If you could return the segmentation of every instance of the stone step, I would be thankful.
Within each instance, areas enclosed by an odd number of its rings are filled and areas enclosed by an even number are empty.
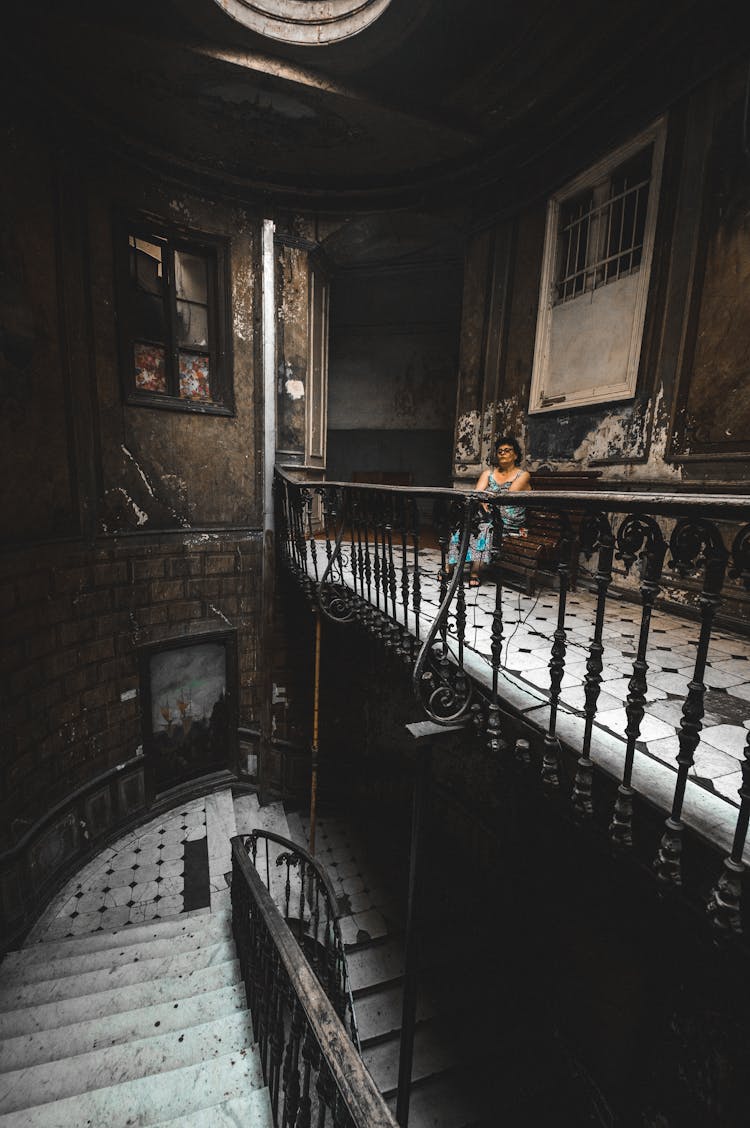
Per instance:
[[[95,984],[97,972],[105,990],[109,986],[106,977],[120,973],[119,983],[135,982],[139,979],[156,977],[148,974],[148,968],[161,963],[164,967],[160,975],[175,975],[191,968],[208,966],[234,957],[234,944],[229,938],[217,942],[210,934],[204,943],[196,944],[193,937],[176,937],[172,939],[157,940],[141,945],[131,945],[61,958],[46,963],[40,962],[16,968],[12,975],[6,975],[0,982],[0,1010],[17,1009],[22,992],[28,1002],[37,1001],[31,988],[46,981],[55,981],[59,989],[50,998],[72,997],[76,994],[88,994],[100,988],[96,986],[78,989],[78,980],[90,978]],[[133,974],[129,980],[125,971],[136,973],[143,969],[143,975]],[[166,965],[175,964],[175,972],[168,971]]]
[[[374,1039],[380,1039],[400,1031],[402,1015],[403,995],[402,985],[384,985],[356,1000],[355,1009],[360,1042],[363,1046]],[[417,1021],[424,1021],[434,1017],[437,1012],[437,1005],[433,996],[422,990],[418,995],[417,1004]]]
[[[412,1071],[412,1083],[444,1072],[455,1064],[456,1047],[452,1045],[449,1032],[435,1023],[429,1022],[416,1027]],[[362,1057],[378,1088],[386,1098],[397,1090],[400,1047],[400,1038],[395,1036],[363,1049]]]
[[[41,1004],[56,1002],[118,988],[124,988],[151,980],[178,979],[191,972],[233,961],[236,957],[234,945],[225,941],[219,944],[180,953],[114,965],[75,975],[70,975],[57,979],[53,978],[53,965],[46,966],[50,978],[16,987],[7,986],[0,990],[0,1020],[3,1013]]]
[[[236,1013],[178,1031],[174,1030],[124,1044],[96,1049],[80,1055],[0,1074],[0,1113],[16,1111],[142,1078],[206,1061],[211,1061],[228,1053],[252,1052],[253,1036],[249,1012]]]
[[[166,1121],[161,1121],[152,1128],[239,1128],[273,1128],[273,1124],[269,1090],[265,1089],[255,1090],[247,1097],[228,1100],[209,1108],[203,1109]]]
[[[261,1089],[263,1085],[257,1053],[240,1051],[228,1053],[211,1061],[178,1068],[24,1109],[0,1115],[0,1128],[106,1128],[142,1128],[170,1120],[182,1123],[199,1109],[209,1109],[226,1101],[247,1096],[252,1089]]]
[[[347,954],[347,961],[352,991],[355,995],[400,979],[404,970],[404,956],[403,943],[400,938],[393,938],[383,943],[374,944]]]
[[[464,1074],[450,1072],[446,1074],[430,1077],[412,1089],[409,1104],[409,1128],[466,1128],[481,1121],[483,1116],[481,1104],[475,1094],[472,1079]],[[396,1098],[393,1094],[386,1102],[395,1118]],[[498,1109],[497,1117],[501,1121],[501,1114]]]
[[[148,980],[123,987],[117,987],[91,994],[0,1013],[0,1039],[56,1028],[84,1021],[94,1015],[102,1016],[136,1010],[146,1006],[172,1002],[239,983],[240,979],[239,961],[235,959],[213,966],[188,971],[174,978]]]
[[[238,834],[246,834],[257,828],[269,831],[286,838],[290,838],[289,828],[282,802],[272,803],[261,807],[256,795],[245,794],[237,796],[234,800],[235,819]]]
[[[198,942],[205,942],[205,937],[211,935],[217,940],[231,935],[231,920],[228,913],[206,913],[184,916],[162,921],[153,921],[147,924],[127,926],[116,930],[67,939],[38,943],[32,946],[8,953],[2,964],[2,973],[23,964],[60,958],[69,955],[96,951],[108,948],[149,942],[155,940],[194,936],[199,938]]]
[[[83,1054],[95,1050],[194,1026],[247,1008],[244,987],[239,983],[176,1001],[171,1000],[131,1011],[90,1018],[74,1024],[10,1038],[0,1044],[0,1058],[3,1070],[8,1071]]]

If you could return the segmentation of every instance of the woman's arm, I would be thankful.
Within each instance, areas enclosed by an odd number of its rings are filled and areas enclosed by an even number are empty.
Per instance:
[[[482,473],[477,481],[475,488],[475,492],[485,491],[488,487],[490,470],[486,468]]]
[[[531,482],[529,472],[523,471],[511,484],[509,488],[509,492],[514,492],[531,490]]]

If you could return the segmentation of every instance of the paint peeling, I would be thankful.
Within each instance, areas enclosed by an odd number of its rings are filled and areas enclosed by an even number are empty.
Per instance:
[[[149,519],[149,515],[137,505],[137,504],[127,493],[122,487],[115,487],[105,492],[107,497],[113,494],[119,494],[127,506],[129,506],[139,527],[145,525]]]
[[[285,390],[292,400],[299,400],[304,398],[305,390],[303,382],[298,379],[287,379],[285,383]]]
[[[481,416],[479,411],[473,410],[463,414],[458,418],[456,428],[455,459],[457,463],[471,463],[476,461],[480,454],[480,442]]]
[[[652,409],[651,399],[645,406],[636,405],[631,409],[620,409],[608,413],[594,430],[590,431],[576,449],[573,456],[574,462],[587,464],[598,461],[636,458],[642,461],[603,467],[603,479],[649,480],[654,478],[682,480],[682,467],[667,462],[665,457],[669,436],[669,417],[664,398],[664,389],[661,385]],[[651,441],[647,444],[646,438],[650,419],[651,421]]]
[[[152,498],[155,498],[155,494],[152,486],[145,473],[140,466],[131,451],[123,444],[121,444],[121,449],[128,459],[129,458],[143,482],[149,494]]]
[[[219,609],[213,604],[209,604],[210,610],[212,611],[228,625],[233,626],[232,622],[226,615],[226,614]]]

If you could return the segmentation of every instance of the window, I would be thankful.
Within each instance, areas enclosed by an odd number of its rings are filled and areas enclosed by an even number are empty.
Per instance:
[[[664,142],[664,125],[661,121],[564,188],[549,201],[529,411],[537,412],[634,397],[636,384],[652,254]]]
[[[348,38],[366,29],[388,8],[391,0],[213,0],[223,12],[252,31],[276,40],[311,47],[322,46]]]
[[[121,333],[121,364],[125,399],[130,403],[208,413],[232,414],[229,381],[227,347],[230,336],[227,321],[227,297],[226,258],[224,242],[205,236],[186,236],[146,224],[134,223],[121,225],[118,235],[119,281],[118,311]]]

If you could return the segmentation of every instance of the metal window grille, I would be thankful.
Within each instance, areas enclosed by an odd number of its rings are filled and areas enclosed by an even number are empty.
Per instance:
[[[642,158],[615,170],[607,180],[562,204],[558,240],[558,278],[555,295],[555,304],[561,304],[637,271],[641,264],[649,196],[651,148],[645,151],[647,164]]]

